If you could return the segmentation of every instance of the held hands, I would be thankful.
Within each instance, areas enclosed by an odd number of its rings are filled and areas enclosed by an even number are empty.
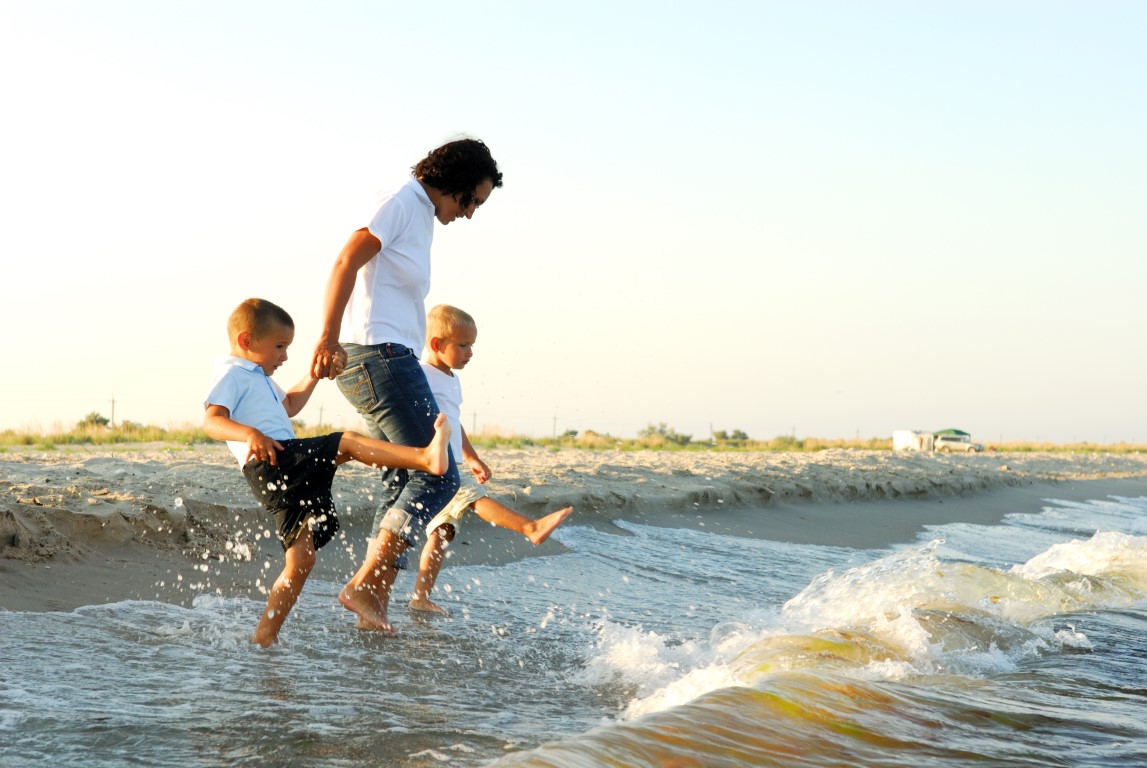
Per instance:
[[[252,434],[247,439],[248,450],[246,461],[256,460],[267,461],[272,465],[276,465],[276,450],[283,450],[283,445],[277,441],[256,430],[252,430]]]
[[[337,341],[326,343],[320,342],[315,349],[312,362],[312,375],[317,379],[327,378],[334,379],[345,370],[347,359],[347,353]]]

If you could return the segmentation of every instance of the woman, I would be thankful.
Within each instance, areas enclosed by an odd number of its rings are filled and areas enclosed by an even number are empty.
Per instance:
[[[336,377],[341,392],[366,420],[373,437],[420,448],[430,442],[438,409],[418,361],[425,338],[426,311],[424,301],[430,286],[430,252],[435,218],[445,226],[462,216],[468,220],[502,182],[502,175],[484,142],[469,138],[450,142],[432,151],[414,167],[411,180],[384,200],[368,226],[353,233],[337,258],[327,285],[323,308],[323,328],[312,362],[315,377]],[[457,457],[451,458],[449,471],[440,477],[421,472],[383,468],[384,494],[372,527],[376,536],[361,567],[339,595],[340,602],[358,616],[358,627],[393,632],[387,617],[389,598],[396,574],[395,562],[408,546],[418,542],[426,523],[450,500],[458,487]]]

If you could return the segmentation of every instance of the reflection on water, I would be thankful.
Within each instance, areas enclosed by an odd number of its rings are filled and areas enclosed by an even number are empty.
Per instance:
[[[572,552],[502,566],[447,568],[442,574],[454,617],[419,621],[397,613],[401,636],[386,638],[354,630],[335,599],[338,584],[311,580],[279,646],[265,651],[246,643],[261,605],[245,598],[200,595],[191,607],[134,601],[49,614],[0,613],[0,729],[5,765],[336,766],[380,765],[631,766],[857,765],[904,766],[1147,764],[1144,660],[1147,656],[1147,543],[1142,528],[1147,499],[1109,500],[1020,511],[1000,527],[944,526],[928,532],[931,540],[890,552],[789,545],[680,529],[623,524],[629,536],[569,525],[555,534]]]

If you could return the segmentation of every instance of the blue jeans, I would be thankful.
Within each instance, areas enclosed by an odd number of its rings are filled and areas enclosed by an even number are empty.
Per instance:
[[[399,344],[361,345],[348,343],[343,345],[348,355],[346,369],[336,380],[342,394],[364,419],[372,437],[411,447],[425,447],[435,435],[433,425],[439,410],[422,369],[412,350]],[[455,458],[451,452],[448,471],[442,477],[407,469],[384,468],[381,501],[375,515],[371,535],[377,535],[384,515],[392,508],[398,508],[410,515],[418,523],[404,528],[401,537],[409,546],[420,542],[426,524],[452,499],[459,487],[459,476]]]

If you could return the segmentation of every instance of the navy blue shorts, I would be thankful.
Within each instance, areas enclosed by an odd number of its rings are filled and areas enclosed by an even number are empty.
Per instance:
[[[285,449],[276,451],[276,464],[258,460],[248,461],[242,471],[257,499],[275,517],[278,537],[285,551],[293,544],[306,524],[312,529],[315,549],[319,549],[331,540],[340,527],[332,497],[332,485],[337,466],[336,462],[342,433],[337,432],[325,436],[279,441]]]

